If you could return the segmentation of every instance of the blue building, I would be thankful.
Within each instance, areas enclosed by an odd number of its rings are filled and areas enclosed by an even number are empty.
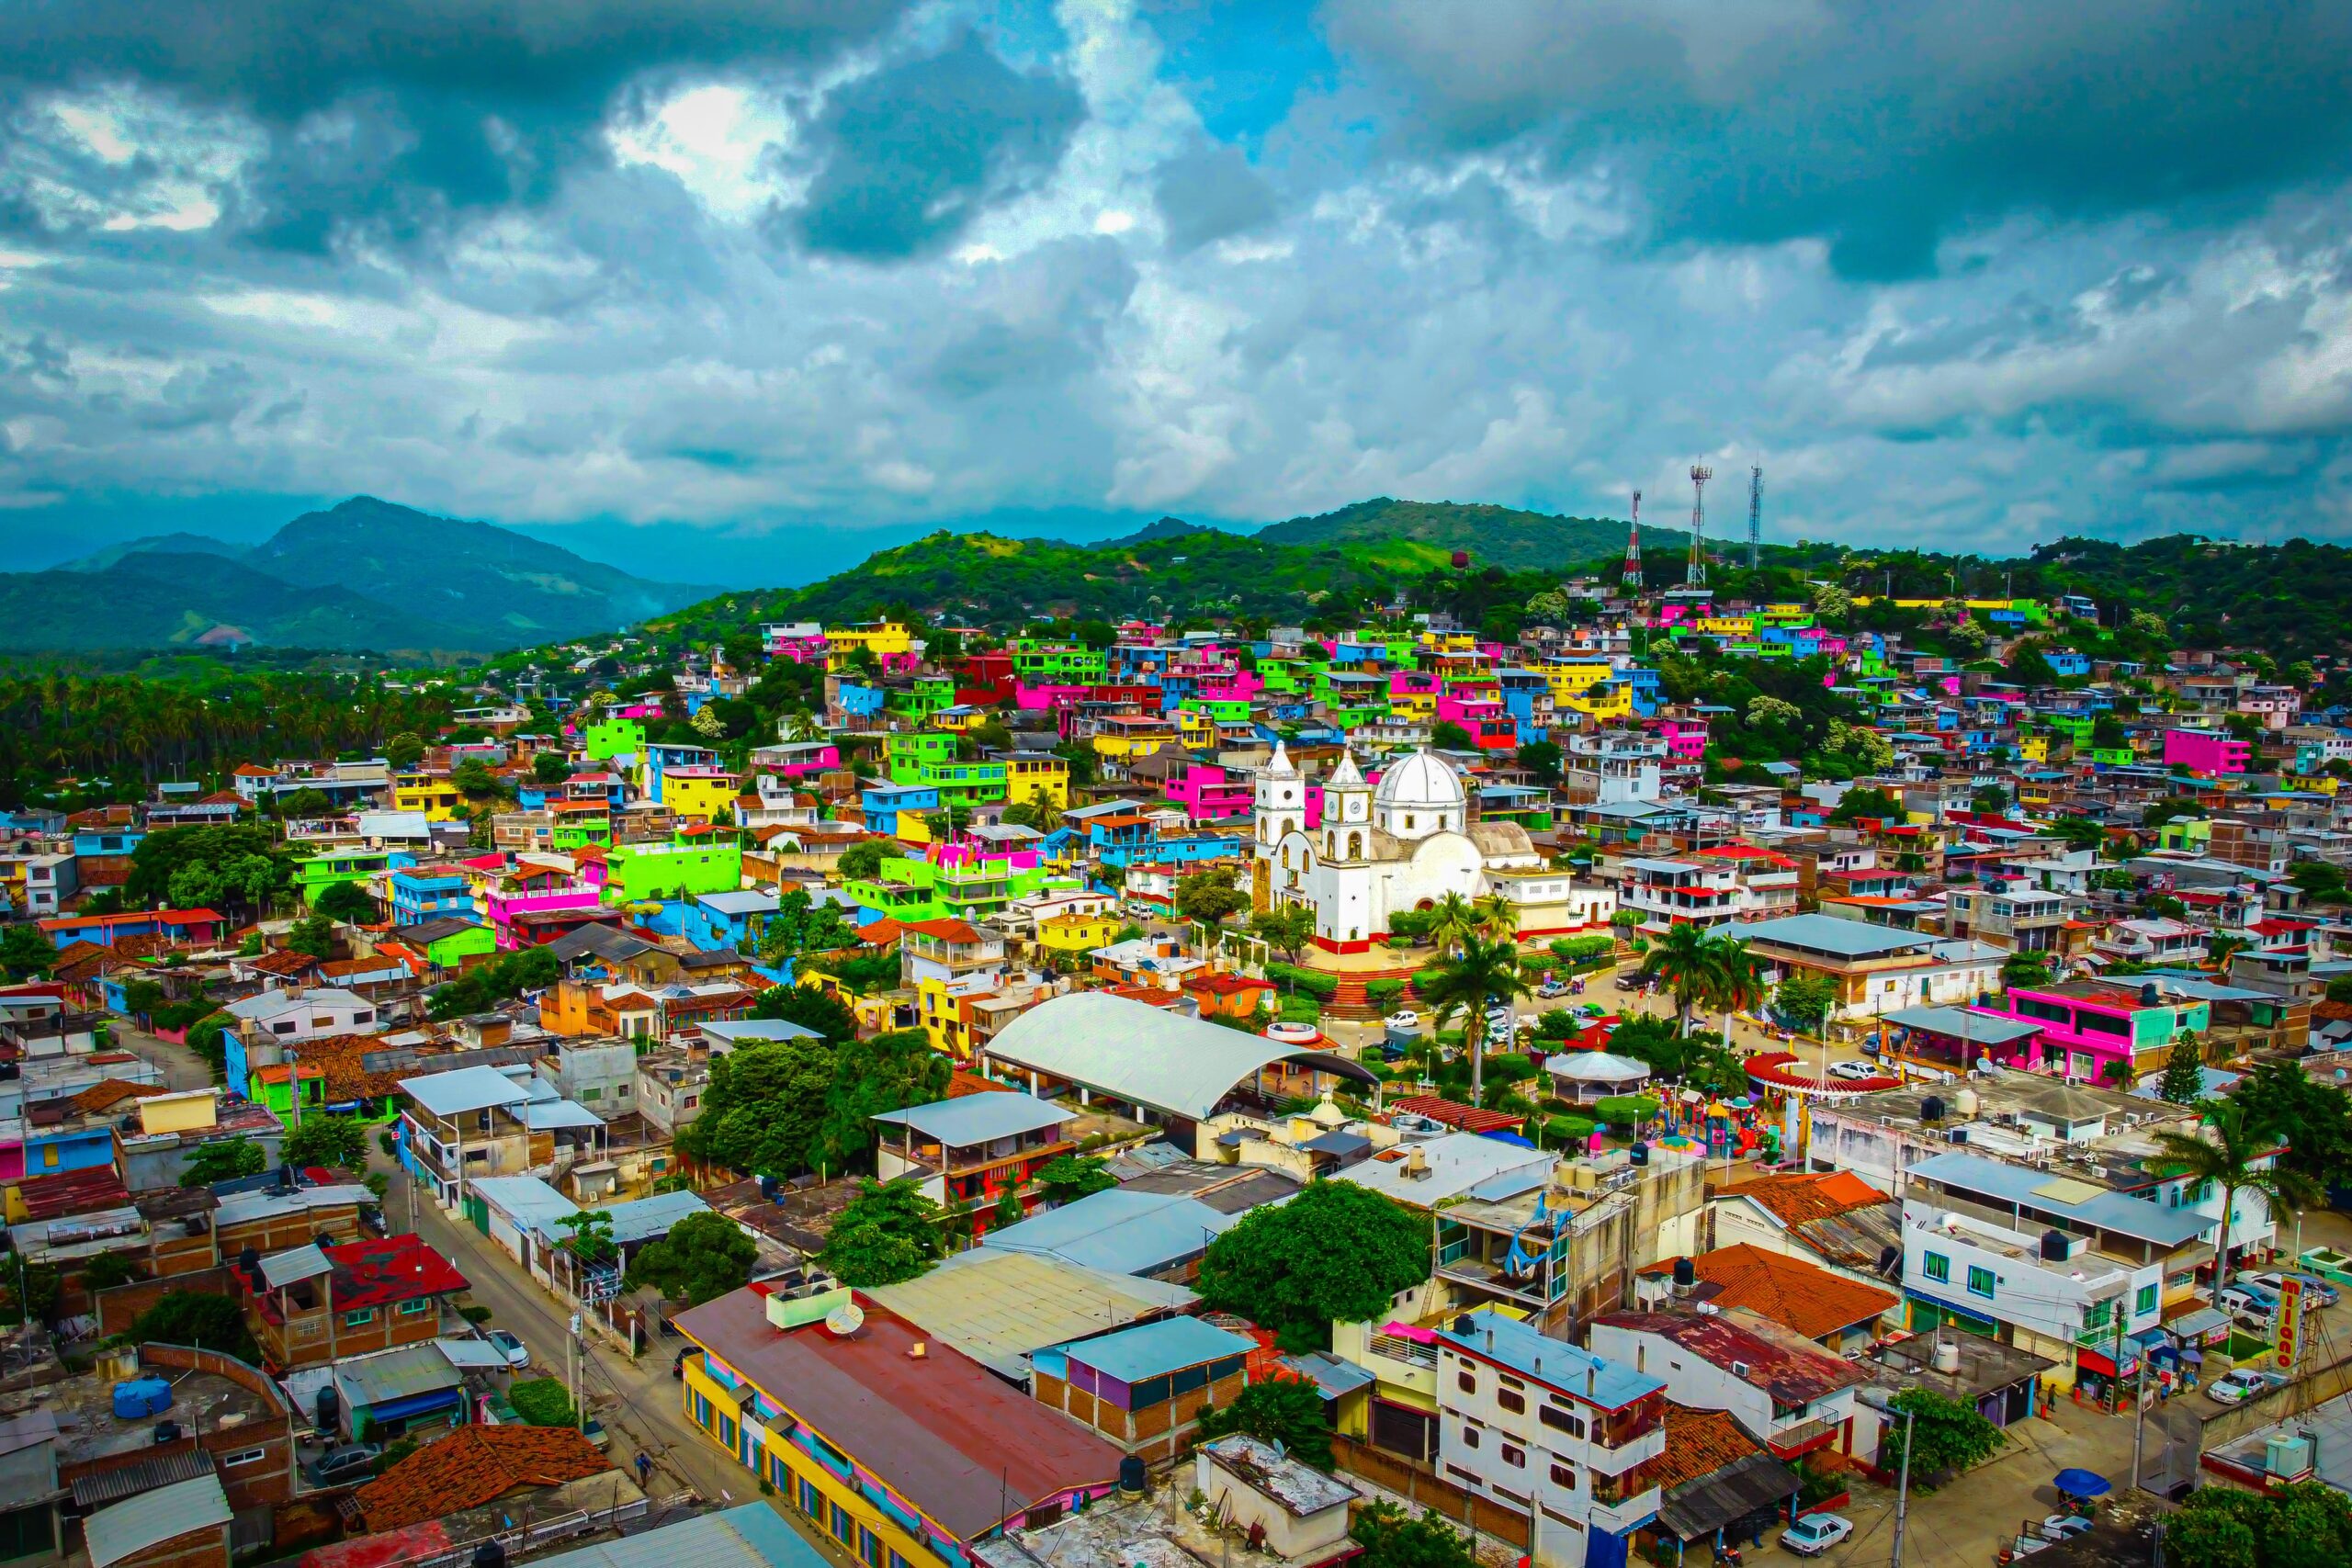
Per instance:
[[[900,815],[907,814],[919,818],[943,809],[940,790],[935,786],[899,785],[877,781],[865,786],[860,795],[868,831],[894,836],[898,833]]]
[[[392,918],[394,926],[410,926],[446,917],[471,918],[477,913],[467,879],[454,869],[409,865],[395,870],[389,878],[392,900]]]
[[[843,679],[838,683],[837,699],[844,714],[853,718],[878,716],[884,712],[888,694],[884,688],[858,683]]]
[[[700,895],[683,906],[680,931],[700,951],[714,952],[728,948],[749,954],[757,944],[762,925],[778,908],[778,897],[775,892],[748,889]]]
[[[78,828],[74,834],[74,852],[77,857],[126,856],[134,852],[146,836],[142,829],[127,827]]]

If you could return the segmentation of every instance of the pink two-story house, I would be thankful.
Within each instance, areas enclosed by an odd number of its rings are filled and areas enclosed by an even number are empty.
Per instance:
[[[2130,1083],[2145,1073],[2161,1069],[2182,1031],[2202,1031],[2211,1026],[2211,1003],[2165,992],[2159,981],[2073,980],[2040,987],[2014,987],[1995,1003],[1969,1010],[2041,1026],[2040,1036],[1991,1051],[1996,1060],[2003,1065],[2103,1087]]]
[[[1219,766],[1195,763],[1188,765],[1179,776],[1170,778],[1165,786],[1165,798],[1184,807],[1190,822],[1195,825],[1214,824],[1250,818],[1253,811],[1254,783],[1250,777]]]

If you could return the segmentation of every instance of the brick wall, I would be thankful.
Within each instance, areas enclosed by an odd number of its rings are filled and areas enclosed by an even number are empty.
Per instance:
[[[223,1265],[160,1279],[136,1281],[96,1292],[93,1299],[102,1337],[127,1333],[133,1320],[157,1303],[167,1291],[206,1294],[227,1294],[232,1291],[232,1270]]]

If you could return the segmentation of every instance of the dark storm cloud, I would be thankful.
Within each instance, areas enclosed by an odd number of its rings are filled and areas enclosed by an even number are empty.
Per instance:
[[[938,53],[910,60],[852,82],[831,94],[812,129],[808,152],[816,171],[804,205],[780,215],[782,230],[811,250],[868,260],[897,260],[936,251],[952,241],[988,207],[1034,186],[1054,170],[1085,111],[1073,85],[1050,72],[1014,70],[969,32]]]
[[[2032,0],[1724,0],[1668,8],[1620,0],[1566,6],[1553,0],[1330,0],[1324,19],[1335,42],[1405,95],[1402,139],[1455,149],[1532,138],[1566,164],[1611,167],[1637,186],[1661,240],[1752,243],[1822,236],[1847,276],[1884,279],[1928,271],[1943,236],[2014,213],[2094,219],[2148,209],[2219,211],[2338,168],[2352,141],[2352,9],[2335,0],[2082,0],[2055,7]]]
[[[373,0],[367,6],[320,6],[306,0],[220,0],[162,11],[145,0],[18,0],[0,7],[0,83],[10,96],[134,82],[192,105],[250,114],[268,130],[269,147],[245,182],[243,224],[262,241],[288,249],[320,252],[345,223],[370,223],[390,239],[412,237],[447,213],[544,198],[560,175],[598,153],[595,135],[616,96],[632,82],[723,68],[738,72],[825,60],[895,23],[907,0]]]
[[[1162,164],[1156,173],[1152,196],[1171,251],[1182,254],[1224,238],[1266,227],[1278,217],[1279,207],[1272,189],[1237,147],[1218,145],[1196,148]]]

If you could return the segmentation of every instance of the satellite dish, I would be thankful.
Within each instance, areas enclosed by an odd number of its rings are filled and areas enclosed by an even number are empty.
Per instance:
[[[823,1319],[826,1329],[837,1337],[847,1337],[856,1332],[864,1323],[863,1309],[851,1300],[834,1308]]]

